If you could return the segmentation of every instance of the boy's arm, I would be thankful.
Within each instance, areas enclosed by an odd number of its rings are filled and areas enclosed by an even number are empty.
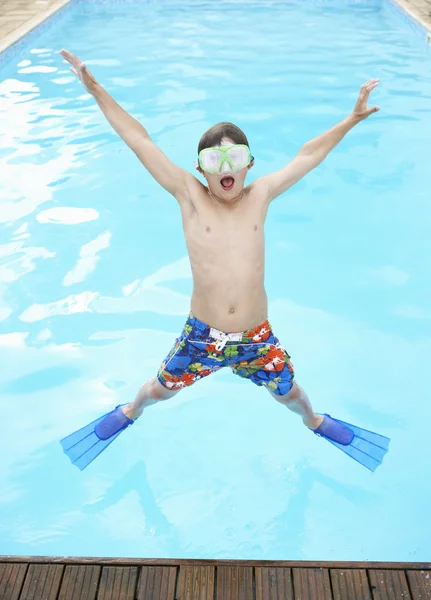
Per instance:
[[[118,104],[95,79],[84,64],[74,55],[66,50],[61,50],[61,56],[72,65],[71,70],[80,80],[84,87],[95,99],[107,120],[118,134],[133,151],[151,175],[155,178],[158,183],[179,200],[186,196],[188,180],[194,179],[191,174],[172,163],[152,140],[144,127]]]
[[[263,183],[269,202],[284,192],[322,162],[330,152],[356,124],[365,119],[373,113],[378,111],[379,107],[375,106],[371,108],[368,107],[368,99],[371,92],[380,83],[376,78],[364,84],[361,88],[359,96],[353,112],[349,116],[321,135],[306,143],[300,150],[295,158],[280,170],[259,179],[254,183]]]

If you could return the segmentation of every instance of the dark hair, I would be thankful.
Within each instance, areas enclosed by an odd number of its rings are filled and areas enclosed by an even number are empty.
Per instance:
[[[249,144],[246,136],[242,130],[232,123],[228,122],[221,122],[208,129],[202,136],[199,142],[198,149],[198,154],[204,149],[215,146],[221,145],[223,138],[230,138],[234,144],[243,144],[249,146]]]

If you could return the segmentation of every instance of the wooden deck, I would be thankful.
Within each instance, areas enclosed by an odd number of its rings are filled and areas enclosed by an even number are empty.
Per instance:
[[[0,557],[0,600],[431,600],[431,563],[349,563],[262,561],[229,561],[77,558],[61,557]]]

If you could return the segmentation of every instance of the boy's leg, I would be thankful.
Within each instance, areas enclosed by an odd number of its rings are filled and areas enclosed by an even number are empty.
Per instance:
[[[137,419],[142,413],[144,409],[160,401],[169,399],[176,395],[180,390],[173,391],[166,389],[158,380],[156,376],[153,379],[149,380],[142,385],[137,394],[136,399],[122,408],[125,415],[131,419]]]
[[[309,428],[313,430],[317,429],[323,421],[323,417],[316,414],[313,410],[307,395],[303,389],[295,382],[294,382],[290,391],[284,395],[278,395],[269,390],[272,396],[279,402],[284,405],[290,410],[301,416],[304,424]]]

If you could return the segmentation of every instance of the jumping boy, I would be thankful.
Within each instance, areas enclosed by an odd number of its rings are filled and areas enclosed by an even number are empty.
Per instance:
[[[181,390],[227,365],[234,373],[266,388],[273,398],[301,417],[305,427],[324,437],[373,471],[380,463],[387,449],[386,438],[324,415],[315,414],[305,392],[294,379],[294,372],[290,357],[275,335],[268,321],[268,305],[264,282],[264,224],[269,204],[322,162],[330,152],[354,126],[379,110],[378,106],[368,107],[369,95],[380,83],[374,78],[363,85],[352,113],[332,128],[304,145],[293,160],[278,171],[259,178],[244,188],[246,176],[254,163],[245,134],[232,123],[222,122],[212,127],[203,134],[198,145],[198,170],[208,183],[204,186],[196,177],[172,163],[152,140],[144,127],[117,104],[77,57],[63,49],[61,54],[87,91],[93,96],[109,123],[136,155],[147,170],[179,203],[193,277],[191,312],[181,335],[159,369],[157,376],[143,384],[133,402],[117,408],[61,441],[63,448],[74,464],[83,469],[149,406],[159,401],[171,398]]]

